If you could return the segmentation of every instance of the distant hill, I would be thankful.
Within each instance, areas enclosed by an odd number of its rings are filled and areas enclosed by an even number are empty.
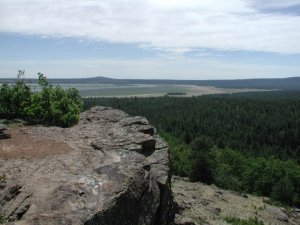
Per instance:
[[[49,79],[50,82],[54,84],[63,83],[96,83],[113,84],[120,85],[143,84],[159,84],[186,85],[211,86],[222,88],[244,88],[267,89],[294,90],[300,90],[300,77],[280,78],[256,79],[248,79],[226,80],[177,80],[155,79],[116,79],[105,77],[98,76],[100,77],[83,78],[69,79]],[[12,83],[16,81],[16,79],[0,79],[0,83],[9,82],[7,83]],[[35,79],[25,79],[29,82],[35,83],[38,81]]]

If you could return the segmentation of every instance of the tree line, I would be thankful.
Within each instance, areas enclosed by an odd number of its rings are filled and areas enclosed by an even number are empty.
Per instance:
[[[287,204],[300,206],[300,92],[268,92],[262,93],[202,96],[198,97],[170,97],[146,98],[90,98],[84,99],[84,110],[96,105],[102,105],[120,109],[125,111],[131,115],[141,115],[147,117],[152,124],[157,128],[159,133],[167,140],[171,148],[171,156],[174,175],[189,176],[192,181],[202,181],[208,183],[214,183],[223,188],[260,195],[267,196]]]

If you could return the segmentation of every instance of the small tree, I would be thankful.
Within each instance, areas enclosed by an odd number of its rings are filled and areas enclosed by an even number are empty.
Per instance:
[[[204,135],[199,136],[201,137],[197,137],[191,142],[190,146],[191,150],[191,170],[190,179],[193,181],[203,181],[201,182],[211,183],[213,180],[213,164],[211,150],[214,144],[213,140],[209,137]]]
[[[41,88],[41,92],[37,93],[33,100],[33,112],[38,120],[40,120],[50,125],[55,125],[63,127],[68,127],[73,125],[77,123],[79,119],[79,115],[83,104],[78,89],[72,88],[65,90],[58,86],[54,87],[50,85],[46,77],[42,73],[38,73],[39,79],[39,84]]]
[[[0,117],[3,118],[10,118],[13,107],[12,101],[13,97],[12,98],[13,94],[12,90],[8,84],[4,84],[1,86],[0,93]]]
[[[29,87],[25,84],[24,79],[24,75],[25,71],[23,70],[19,70],[17,75],[18,79],[15,85],[13,85],[3,84],[0,91],[0,113],[2,117],[7,118],[25,118],[27,117],[27,113],[31,104],[31,91]]]
[[[32,94],[29,86],[25,84],[24,78],[25,76],[25,71],[23,70],[19,70],[18,73],[18,79],[16,83],[17,84],[13,86],[12,91],[13,95],[12,97],[13,113],[15,118],[26,118],[29,109],[31,104],[31,94]]]
[[[78,91],[74,88],[71,88],[67,90],[63,90],[61,87],[57,87],[52,90],[51,103],[51,110],[53,121],[53,123],[59,126],[66,127],[73,125],[78,122],[79,118],[79,115],[83,104]]]
[[[291,204],[293,201],[294,187],[292,181],[288,175],[286,175],[286,176],[282,178],[274,185],[272,190],[271,197],[272,198],[279,201],[284,202],[288,204]]]

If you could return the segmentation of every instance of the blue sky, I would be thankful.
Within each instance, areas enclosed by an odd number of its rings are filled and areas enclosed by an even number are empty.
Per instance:
[[[51,78],[62,77],[69,78],[103,76],[116,78],[207,79],[230,79],[282,77],[300,76],[300,0],[287,0],[283,1],[273,0],[233,0],[226,2],[218,0],[76,0],[0,0],[0,77],[15,77],[18,69],[25,69],[27,77],[35,77],[38,72],[42,72]]]

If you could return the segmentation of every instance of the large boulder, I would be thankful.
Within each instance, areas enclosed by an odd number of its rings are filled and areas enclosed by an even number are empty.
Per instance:
[[[144,117],[130,117],[124,112],[106,107],[95,107],[83,113],[78,125],[66,129],[55,127],[32,126],[17,128],[12,132],[19,132],[20,140],[24,136],[27,143],[18,154],[11,154],[5,159],[0,159],[0,175],[5,173],[5,180],[1,181],[0,188],[0,216],[2,221],[7,221],[7,224],[26,225],[59,225],[64,224],[77,225],[81,224],[88,225],[104,224],[109,225],[161,225],[170,224],[173,220],[171,211],[172,199],[170,184],[171,180],[169,154],[169,149],[165,142],[156,134],[154,129]],[[14,143],[21,143],[13,140],[19,136],[14,134],[6,151],[14,152]],[[39,140],[42,140],[40,154],[31,154],[37,151]]]

